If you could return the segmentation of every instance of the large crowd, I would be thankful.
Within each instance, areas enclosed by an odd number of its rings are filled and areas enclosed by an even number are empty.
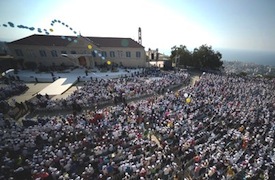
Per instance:
[[[10,107],[8,101],[7,103],[7,99],[8,99],[14,96],[19,95],[28,90],[28,86],[24,83],[19,81],[7,81],[6,84],[4,80],[2,83],[1,81],[0,94],[0,113],[7,113],[9,111]]]
[[[28,89],[28,85],[27,87],[24,83],[20,82],[18,82],[14,81],[7,85],[5,85],[1,87],[0,88],[0,100],[5,100],[13,96],[18,95],[22,93]]]
[[[80,89],[80,87],[69,96],[70,97],[54,100],[50,99],[49,96],[42,96],[38,94],[35,98],[25,103],[29,106],[37,110],[56,110],[73,108],[74,106],[83,107],[90,107],[95,105],[109,102],[113,102],[115,105],[126,100],[141,97],[148,95],[152,95],[156,93],[162,93],[167,89],[172,87],[181,85],[186,84],[190,81],[190,76],[186,73],[181,71],[174,73],[162,72],[156,69],[145,70],[145,71],[141,73],[138,72],[129,76],[113,79],[98,79],[96,78],[86,82]]]
[[[69,179],[165,179],[183,179],[183,177],[197,179],[275,179],[275,150],[274,146],[275,116],[275,96],[274,92],[275,84],[274,80],[258,79],[247,77],[243,78],[230,76],[222,76],[210,74],[203,74],[194,86],[187,86],[175,92],[167,88],[163,94],[159,94],[142,100],[119,104],[94,111],[89,110],[74,114],[40,117],[34,125],[24,127],[14,123],[6,122],[2,125],[0,133],[1,175],[0,179]],[[123,84],[128,80],[120,80]]]

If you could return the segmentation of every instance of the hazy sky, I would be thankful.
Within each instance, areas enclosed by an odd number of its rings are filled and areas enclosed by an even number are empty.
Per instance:
[[[97,0],[1,0],[0,5],[1,9],[0,14],[0,40],[5,41],[10,41],[18,39],[34,34],[39,34],[36,28],[46,29],[51,35],[75,35],[70,29],[60,23],[55,23],[52,27],[51,22],[55,19],[65,23],[84,36],[123,37],[128,37],[138,40],[138,27],[142,27],[142,43],[146,50],[149,48],[153,49],[158,48],[161,53],[170,54],[171,47],[175,45],[186,45],[189,50],[204,44],[212,45],[215,50],[224,49],[232,49],[262,51],[270,51],[275,52],[275,0]],[[35,28],[35,31],[19,28],[16,25],[22,25]],[[16,26],[13,28],[9,26],[7,22],[11,22]]]

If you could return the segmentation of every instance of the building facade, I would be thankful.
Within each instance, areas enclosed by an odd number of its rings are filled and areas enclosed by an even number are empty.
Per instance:
[[[23,59],[24,63],[29,62],[34,62],[38,65],[41,64],[45,66],[58,65],[63,64],[69,66],[80,66],[92,68],[96,65],[99,65],[108,62],[114,63],[128,67],[146,67],[146,54],[143,46],[130,38],[97,37],[70,36],[35,35],[33,35],[11,42],[7,44],[12,56],[16,59]]]
[[[153,66],[163,68],[166,62],[167,63],[170,59],[170,57],[164,54],[160,53],[159,53],[158,49],[153,49],[149,48],[146,52],[147,59],[149,63],[149,66]]]

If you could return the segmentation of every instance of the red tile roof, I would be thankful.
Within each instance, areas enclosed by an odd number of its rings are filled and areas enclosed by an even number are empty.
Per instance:
[[[64,39],[59,36],[41,35],[33,35],[26,37],[9,43],[7,44],[24,45],[31,45],[48,46],[66,46],[70,43],[72,43],[67,39],[70,38],[71,38],[73,42],[73,40],[77,38],[76,37],[70,36],[64,36],[65,38]]]
[[[78,38],[75,36],[64,36],[44,35],[32,35],[9,43],[7,44],[22,45],[30,45],[49,46],[66,46]],[[106,37],[83,37],[85,38],[89,41],[91,41],[95,44],[101,47],[121,47],[140,48],[145,48],[137,42],[130,38],[126,38]]]

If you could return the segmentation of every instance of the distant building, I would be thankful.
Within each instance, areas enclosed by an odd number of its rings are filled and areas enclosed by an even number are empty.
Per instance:
[[[9,53],[8,48],[5,42],[0,42],[0,72],[2,75],[2,72],[6,71],[6,70],[14,68],[16,63],[15,63],[14,59],[10,54],[9,56],[10,52]]]
[[[144,48],[142,45],[130,38],[101,37],[93,37],[73,36],[64,36],[42,35],[33,35],[11,42],[7,44],[12,56],[16,59],[23,59],[24,62],[33,62],[47,66],[64,64],[67,65],[91,67],[92,69],[97,64],[102,64],[108,61],[129,67],[146,67],[146,56]]]
[[[146,51],[147,60],[151,66],[156,66],[162,68],[163,68],[166,61],[169,61],[170,57],[161,53],[159,53],[158,49],[156,49],[154,50],[149,48],[148,51]]]

